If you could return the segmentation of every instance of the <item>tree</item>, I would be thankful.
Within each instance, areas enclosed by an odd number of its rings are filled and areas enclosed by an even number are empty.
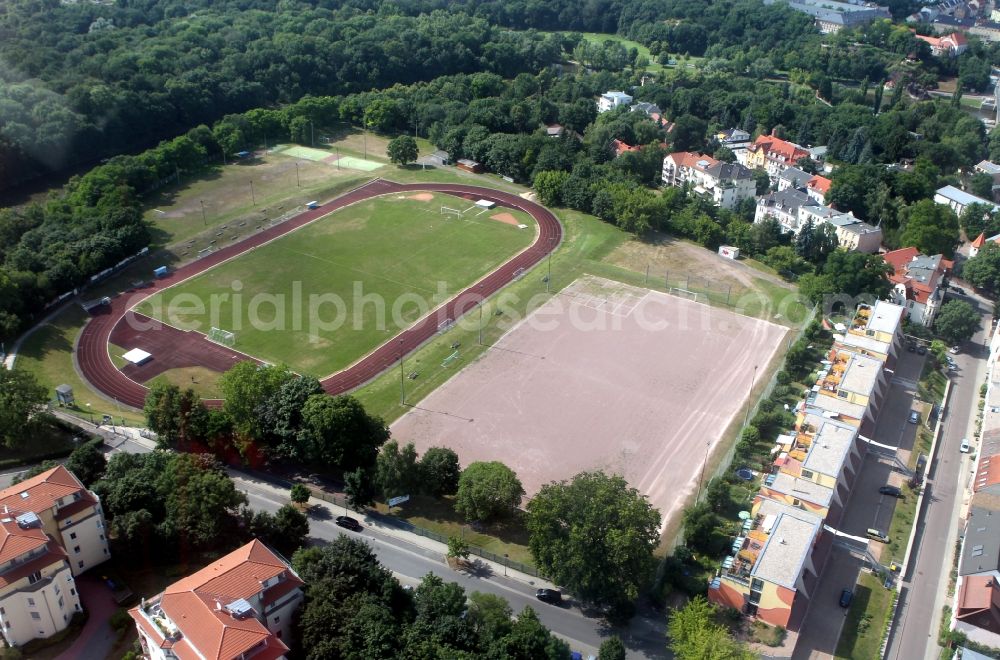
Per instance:
[[[949,207],[936,203],[929,199],[925,199],[903,209],[901,216],[902,231],[900,235],[901,245],[917,247],[921,253],[931,255],[942,254],[947,258],[951,258],[955,246],[959,239],[959,226],[958,217]]]
[[[615,635],[608,638],[601,643],[598,652],[598,660],[625,660],[626,656],[626,650],[621,638]]]
[[[660,515],[643,495],[629,486],[623,477],[596,472],[585,472],[575,476],[571,481],[547,484],[527,505],[528,514],[529,548],[538,567],[556,583],[564,585],[583,601],[615,608],[625,606],[636,599],[652,568],[652,554],[659,537]]]
[[[448,538],[447,547],[448,547],[447,556],[449,558],[464,560],[468,559],[470,552],[469,544],[462,538],[458,536],[451,536]]]
[[[537,615],[530,606],[525,606],[510,629],[509,633],[495,642],[492,647],[492,657],[514,660],[569,660],[570,652],[568,644],[555,636],[539,622]]]
[[[959,300],[951,300],[943,305],[935,318],[934,327],[936,334],[940,337],[949,345],[956,345],[969,340],[979,328],[981,323],[981,316],[972,305],[967,302]]]
[[[964,264],[962,272],[963,278],[975,286],[995,293],[1000,290],[1000,246],[993,242],[988,242],[980,249],[976,256],[971,258]]]
[[[40,420],[39,414],[48,399],[47,389],[38,383],[33,373],[20,369],[7,369],[0,366],[0,444],[8,448],[18,447],[27,442],[38,427]]]
[[[422,490],[427,493],[436,497],[456,494],[461,473],[458,456],[452,449],[441,447],[430,447],[420,459],[419,468]]]
[[[345,474],[345,494],[350,508],[359,509],[373,504],[377,489],[375,477],[371,469],[359,467],[355,470]]]
[[[565,182],[570,177],[569,173],[561,171],[539,171],[534,175],[533,182],[533,186],[538,194],[543,205],[550,206],[559,206],[562,202],[562,188]]]
[[[515,473],[501,462],[473,462],[463,471],[459,480],[455,503],[455,510],[469,521],[485,521],[509,514],[519,505],[524,494],[524,490]]]
[[[102,477],[107,466],[107,461],[104,454],[101,450],[103,439],[97,438],[86,442],[75,448],[68,458],[65,464],[66,469],[71,472],[88,488]]]
[[[400,449],[396,440],[390,440],[383,445],[376,459],[376,477],[379,489],[382,494],[387,500],[397,496],[418,494],[422,487],[421,471],[418,464],[417,454],[413,443],[409,443]]]
[[[267,402],[274,397],[284,384],[297,376],[285,367],[279,367],[268,365],[259,365],[249,360],[238,363],[222,375],[219,381],[219,385],[225,399],[223,408],[232,421],[235,431],[245,441],[262,439],[265,430],[261,413]]]
[[[418,146],[414,138],[408,135],[401,135],[391,140],[388,144],[387,149],[387,153],[391,162],[400,165],[405,165],[416,160],[419,154]]]
[[[301,505],[307,503],[311,495],[310,489],[302,483],[297,483],[292,485],[290,492],[290,498],[292,502]]]
[[[330,468],[336,467],[348,471],[361,467],[369,467],[374,465],[379,447],[389,439],[388,428],[380,417],[369,415],[358,400],[348,395],[333,397],[323,394],[317,394],[308,398],[302,410],[302,427],[298,441],[305,459],[319,467]]]
[[[309,376],[302,376],[285,382],[274,395],[266,400],[259,411],[264,429],[264,440],[268,445],[269,450],[275,457],[299,460],[306,460],[305,450],[297,441],[303,424],[302,411],[306,402],[311,396],[324,393],[317,378]]]
[[[715,623],[716,608],[702,596],[697,596],[682,608],[674,610],[668,619],[668,636],[670,640],[669,648],[678,660],[754,660],[758,657],[743,644],[733,639],[724,626]]]

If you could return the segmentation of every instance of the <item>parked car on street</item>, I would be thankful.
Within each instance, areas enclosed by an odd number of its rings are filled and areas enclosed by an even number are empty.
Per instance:
[[[362,527],[356,519],[348,516],[338,516],[335,520],[336,525],[354,531],[361,531]]]
[[[551,604],[559,604],[562,599],[561,592],[555,589],[541,588],[536,591],[536,598],[543,602]]]
[[[846,588],[842,590],[840,597],[839,602],[840,607],[845,608],[851,607],[850,606],[853,598],[853,594],[851,589]]]
[[[866,531],[866,535],[870,538],[877,541],[884,543],[888,543],[890,539],[887,534],[875,528],[868,528]]]
[[[879,488],[879,493],[884,495],[888,495],[893,497],[902,498],[902,492],[900,488],[893,486],[888,485],[884,485]]]
[[[954,355],[954,354],[958,354],[960,351],[960,347],[958,346],[953,346],[949,348],[948,352]]]
[[[925,355],[927,351],[926,347],[920,344],[917,348],[917,354],[920,355]]]
[[[909,413],[908,422],[915,424],[919,423],[919,413],[916,411],[912,411]]]
[[[960,453],[968,453],[971,447],[969,442],[967,438],[963,438],[960,445]]]

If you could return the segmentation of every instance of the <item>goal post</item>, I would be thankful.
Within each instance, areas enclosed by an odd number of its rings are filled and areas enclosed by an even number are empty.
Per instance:
[[[444,206],[440,206],[440,213],[443,215],[453,215],[457,217],[462,217],[462,211],[450,207]]]
[[[698,302],[698,293],[690,290],[678,287],[671,287],[668,292],[672,295],[688,299],[694,302]]]
[[[210,341],[230,348],[234,347],[236,338],[235,333],[218,328],[212,327],[206,337]]]

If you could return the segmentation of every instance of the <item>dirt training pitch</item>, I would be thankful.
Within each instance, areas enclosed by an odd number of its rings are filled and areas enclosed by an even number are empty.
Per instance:
[[[432,446],[447,446],[457,451],[464,466],[479,460],[500,460],[516,470],[529,496],[549,481],[569,478],[581,471],[598,469],[620,473],[651,500],[667,521],[696,486],[708,444],[716,444],[735,416],[743,412],[755,365],[765,367],[778,349],[786,328],[676,297],[587,276],[553,297],[488,351],[392,425],[393,438],[401,443],[414,442],[420,452]]]

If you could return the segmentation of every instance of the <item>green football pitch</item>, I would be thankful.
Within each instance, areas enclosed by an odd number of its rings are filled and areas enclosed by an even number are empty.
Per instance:
[[[475,207],[460,217],[440,214],[441,206],[467,210],[472,203],[446,195],[425,193],[408,197],[384,196],[347,207],[167,290],[138,305],[137,310],[185,330],[207,333],[213,326],[236,333],[235,349],[271,363],[285,364],[298,372],[322,377],[346,367],[533,242],[536,234],[535,221],[526,214],[506,209],[482,213]]]

